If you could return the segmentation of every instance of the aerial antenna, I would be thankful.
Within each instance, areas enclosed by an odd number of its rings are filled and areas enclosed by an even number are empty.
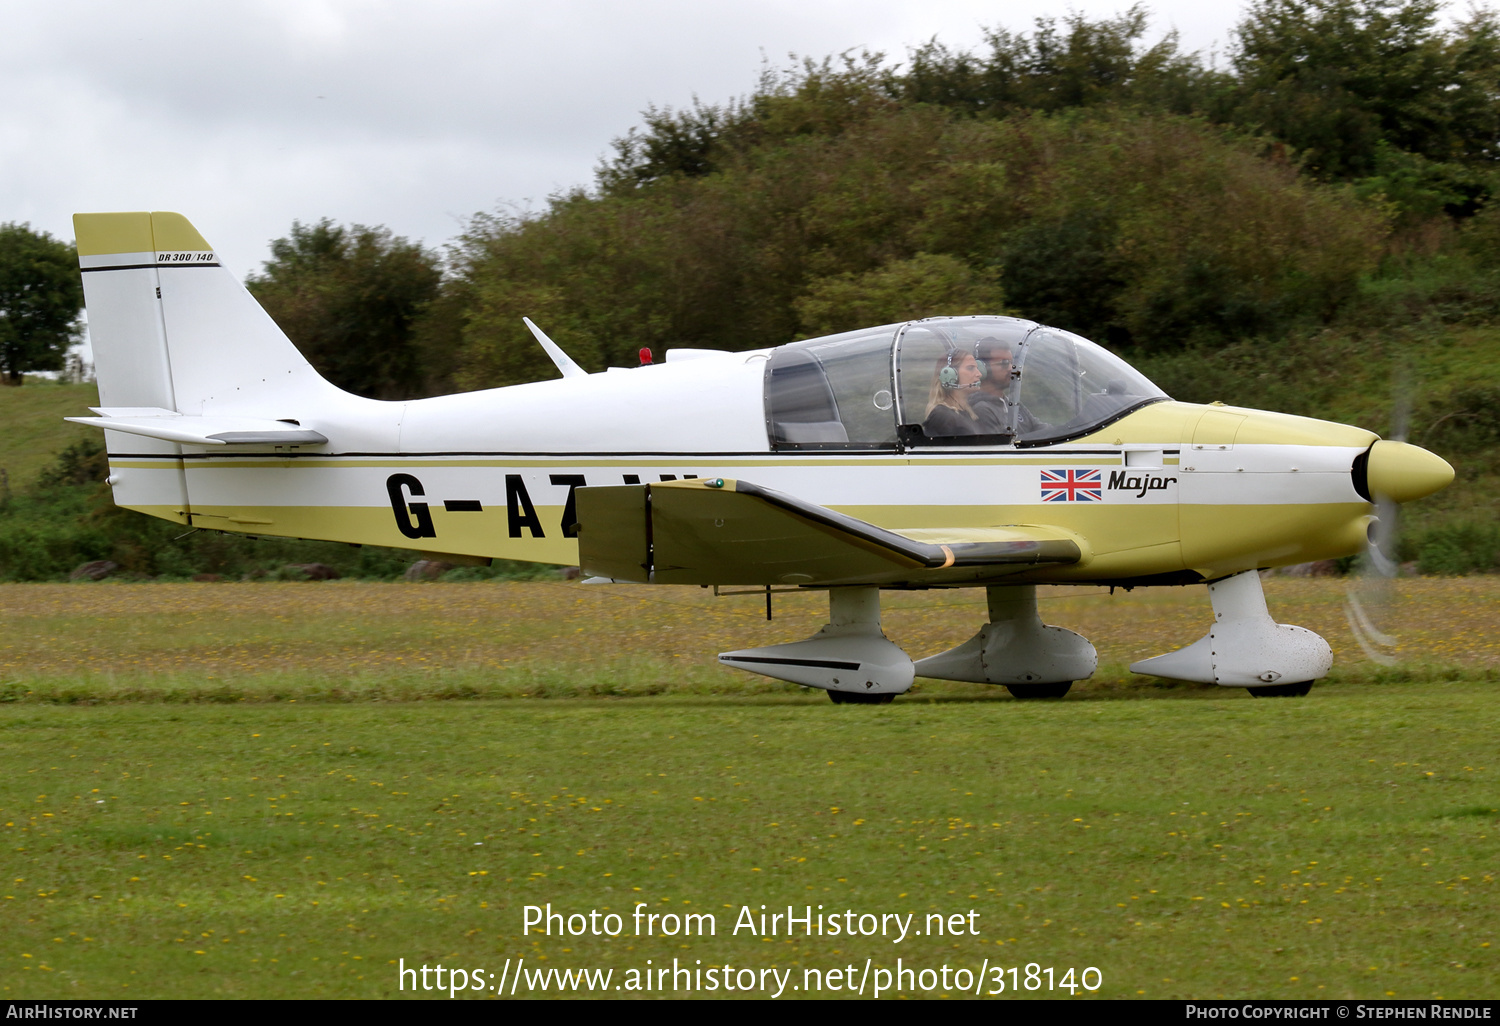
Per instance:
[[[565,378],[588,376],[587,372],[574,361],[534,323],[528,317],[523,317],[523,321],[555,365]]]

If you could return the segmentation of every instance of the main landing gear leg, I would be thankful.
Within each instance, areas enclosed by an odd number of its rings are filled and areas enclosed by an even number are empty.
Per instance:
[[[1326,675],[1332,667],[1332,652],[1325,640],[1307,628],[1275,623],[1268,613],[1258,572],[1251,570],[1208,584],[1215,622],[1206,636],[1183,649],[1132,664],[1132,672],[1185,681],[1251,688],[1254,695],[1297,697],[1307,694],[1314,680]]]
[[[918,675],[933,678],[1005,685],[1015,698],[1060,698],[1067,693],[1073,681],[1090,677],[1097,667],[1096,651],[1086,639],[1067,629],[1043,624],[1037,610],[1035,585],[1012,585],[987,587],[989,622],[970,640],[952,650],[919,660],[914,667]]]
[[[830,622],[811,638],[800,642],[722,653],[718,656],[721,664],[828,691],[831,699],[838,704],[883,704],[909,689],[914,677],[912,660],[897,646],[885,638],[880,626],[879,589],[872,586],[830,588]]]

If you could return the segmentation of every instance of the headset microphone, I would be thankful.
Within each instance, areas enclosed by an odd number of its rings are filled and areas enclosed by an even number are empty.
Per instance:
[[[979,387],[979,380],[966,385],[960,384],[958,370],[953,367],[953,361],[959,350],[949,349],[946,364],[939,372],[938,381],[942,388],[949,390],[969,389]],[[981,363],[981,379],[984,375],[984,369]]]

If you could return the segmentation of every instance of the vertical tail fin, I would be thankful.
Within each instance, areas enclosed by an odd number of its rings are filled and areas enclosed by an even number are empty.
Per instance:
[[[298,416],[350,397],[322,379],[250,294],[218,260],[211,247],[185,218],[175,213],[128,212],[75,214],[74,223],[102,412],[115,416],[220,415],[277,419]],[[192,505],[181,444],[162,438],[105,429],[105,443],[111,458],[111,480],[116,504],[187,525],[192,523]]]
[[[151,407],[187,414],[230,414],[278,417],[277,408],[340,392],[321,378],[259,304],[218,260],[212,248],[183,215],[167,212],[76,214],[74,221],[97,378],[103,407]]]

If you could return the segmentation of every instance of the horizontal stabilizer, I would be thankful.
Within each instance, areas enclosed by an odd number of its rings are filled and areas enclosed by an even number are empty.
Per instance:
[[[1056,528],[1013,526],[987,528],[890,530],[746,481],[697,479],[657,484],[580,488],[577,493],[581,567],[588,573],[620,580],[680,584],[817,584],[939,581],[956,568],[1010,567],[1017,570],[1040,564],[1073,564],[1083,557],[1076,538]]]
[[[208,446],[241,445],[319,445],[328,443],[327,437],[316,431],[304,429],[292,421],[225,416],[195,416],[178,414],[164,408],[93,408],[99,417],[70,417],[65,420],[94,427],[184,444]]]

